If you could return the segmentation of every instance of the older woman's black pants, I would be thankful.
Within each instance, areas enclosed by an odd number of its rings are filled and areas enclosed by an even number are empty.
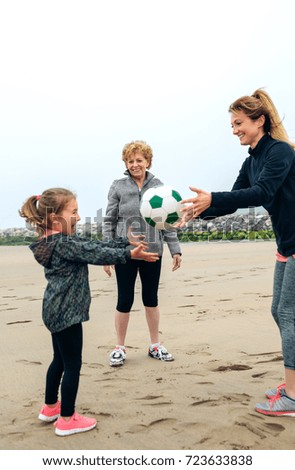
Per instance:
[[[138,272],[141,280],[142,290],[142,301],[144,306],[149,307],[154,307],[158,306],[158,291],[161,269],[162,258],[161,258],[155,262],[148,262],[141,260],[128,260],[126,264],[119,264],[115,265],[116,276],[117,280],[118,293],[117,310],[120,312],[127,313],[131,310],[134,300],[134,291],[136,279]]]

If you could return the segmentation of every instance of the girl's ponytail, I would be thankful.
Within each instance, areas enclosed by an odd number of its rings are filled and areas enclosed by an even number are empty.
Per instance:
[[[31,227],[35,227],[39,235],[43,235],[46,229],[51,228],[51,221],[50,214],[60,214],[71,199],[76,198],[76,195],[70,190],[62,188],[52,188],[46,190],[40,195],[35,195],[28,198],[24,203],[19,211],[20,216],[26,219],[26,221]]]
[[[39,234],[43,233],[45,227],[44,223],[43,218],[39,213],[38,208],[38,203],[40,199],[41,196],[34,195],[34,196],[29,197],[22,206],[20,210],[19,211],[20,216],[26,219],[27,224],[31,226],[36,228]]]

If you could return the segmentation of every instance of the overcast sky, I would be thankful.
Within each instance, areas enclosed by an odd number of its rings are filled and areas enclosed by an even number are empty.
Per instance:
[[[147,141],[155,152],[151,171],[165,183],[174,186],[184,198],[192,196],[187,186],[192,185],[208,190],[229,190],[248,151],[232,134],[228,106],[236,99],[263,86],[274,100],[290,137],[295,140],[295,37],[294,32],[295,0],[249,0],[242,2],[234,0],[82,0],[32,1],[0,0],[0,140],[1,174],[0,196],[1,206],[0,228],[25,226],[17,210],[27,197],[54,186],[68,187],[77,193],[82,223],[87,216],[94,220],[97,210],[106,208],[108,189],[113,180],[122,176],[124,169],[120,154],[125,143],[138,138]]]

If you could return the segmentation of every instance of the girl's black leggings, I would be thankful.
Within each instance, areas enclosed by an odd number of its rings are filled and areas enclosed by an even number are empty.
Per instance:
[[[75,411],[75,403],[78,390],[81,366],[82,366],[82,355],[83,337],[82,324],[78,323],[57,333],[52,333],[53,359],[48,369],[46,377],[45,404],[55,404],[58,399],[59,386],[61,385],[61,416],[72,416]]]

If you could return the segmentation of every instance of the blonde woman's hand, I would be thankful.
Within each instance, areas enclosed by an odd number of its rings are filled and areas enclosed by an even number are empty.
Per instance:
[[[183,216],[181,220],[177,225],[177,227],[183,227],[189,221],[193,219],[198,217],[200,214],[211,206],[212,198],[211,193],[205,191],[194,187],[190,187],[191,191],[197,193],[197,196],[183,200],[182,199],[181,204],[189,204],[181,210]]]

